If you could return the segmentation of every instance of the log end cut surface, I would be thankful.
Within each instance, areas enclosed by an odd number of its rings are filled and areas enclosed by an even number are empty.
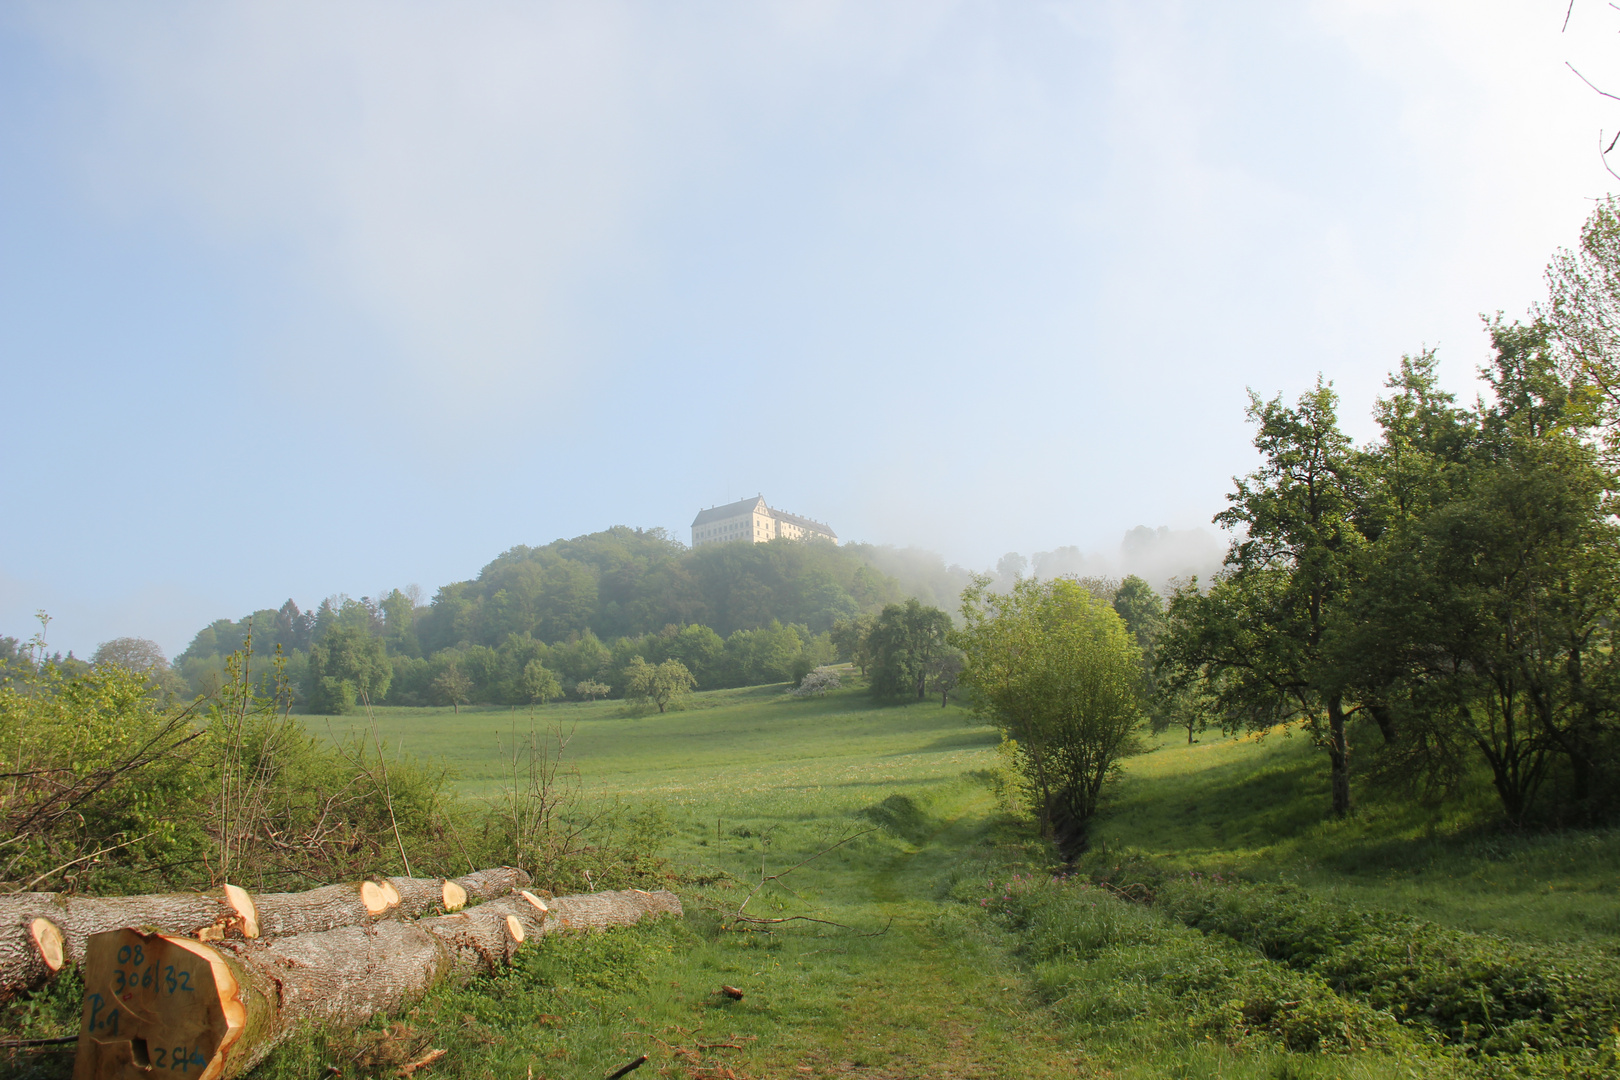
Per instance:
[[[205,946],[193,942],[127,929],[93,935],[88,943],[84,971],[86,988],[73,1080],[153,1080],[157,1077],[212,1080],[221,1074],[225,1057],[242,1031],[246,1015],[238,997],[236,983],[227,966]]]
[[[65,963],[64,936],[61,930],[51,921],[42,917],[32,919],[29,928],[29,934],[39,952],[42,961],[51,973],[59,972]]]
[[[444,881],[441,887],[441,894],[443,907],[448,913],[457,911],[466,906],[468,898],[466,890],[460,885],[453,881]]]

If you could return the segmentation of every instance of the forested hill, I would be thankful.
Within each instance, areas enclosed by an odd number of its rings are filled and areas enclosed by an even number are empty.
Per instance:
[[[708,686],[788,678],[795,668],[831,657],[825,636],[835,622],[911,596],[953,611],[969,573],[928,553],[862,545],[788,541],[718,544],[689,549],[661,530],[619,527],[539,547],[515,546],[486,565],[474,579],[441,586],[428,604],[411,590],[395,589],[378,599],[333,597],[307,612],[292,602],[251,615],[255,654],[269,658],[279,645],[308,704],[323,707],[308,657],[334,636],[384,652],[392,672],[383,700],[416,705],[434,700],[433,686],[451,663],[474,682],[470,700],[501,701],[522,697],[521,671],[536,658],[571,690],[579,682],[607,674],[630,655],[679,655]],[[218,621],[200,631],[175,665],[199,693],[222,675],[224,657],[240,646],[250,625],[247,619]],[[674,643],[674,632],[692,626],[706,629]]]
[[[668,625],[705,624],[723,635],[767,625],[773,619],[823,632],[836,620],[902,597],[898,581],[874,570],[857,552],[827,543],[727,543],[688,549],[659,530],[617,528],[536,548],[519,545],[485,566],[476,579],[440,588],[418,631],[422,647],[431,652],[466,641],[494,646],[513,633],[529,633],[543,641],[560,641],[588,630],[605,639],[649,633]]]

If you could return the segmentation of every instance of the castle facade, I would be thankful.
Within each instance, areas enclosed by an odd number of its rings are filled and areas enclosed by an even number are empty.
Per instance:
[[[739,541],[762,543],[774,539],[819,539],[838,543],[838,537],[828,525],[769,507],[761,496],[699,511],[692,524],[692,546]]]

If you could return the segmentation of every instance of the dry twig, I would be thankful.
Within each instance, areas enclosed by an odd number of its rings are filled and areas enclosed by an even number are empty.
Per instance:
[[[639,1068],[643,1064],[648,1060],[648,1055],[644,1054],[619,1069],[608,1075],[604,1080],[618,1080]]]

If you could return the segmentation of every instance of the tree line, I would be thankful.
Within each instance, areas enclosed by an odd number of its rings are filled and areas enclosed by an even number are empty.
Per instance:
[[[789,681],[834,659],[832,625],[904,596],[902,582],[873,568],[865,548],[781,540],[763,544],[739,543],[688,549],[660,530],[618,527],[541,547],[516,546],[487,565],[475,579],[442,586],[428,603],[413,589],[394,589],[379,599],[334,596],[308,612],[292,601],[238,620],[220,620],[201,630],[173,665],[192,693],[206,693],[223,681],[225,660],[252,634],[257,674],[264,678],[278,652],[297,706],[320,712],[345,712],[360,700],[399,705],[524,704],[570,694],[582,698],[627,692],[627,673],[636,657],[655,666],[673,660],[683,664],[699,689]]]
[[[1174,593],[1155,652],[1164,690],[1189,723],[1260,732],[1288,723],[1306,732],[1327,758],[1335,816],[1352,809],[1351,760],[1358,729],[1375,731],[1376,770],[1440,795],[1451,792],[1476,765],[1487,769],[1505,817],[1518,823],[1537,815],[1588,817],[1613,810],[1611,775],[1620,761],[1620,672],[1612,639],[1620,609],[1620,539],[1614,519],[1615,474],[1604,437],[1613,426],[1589,367],[1573,358],[1547,318],[1524,324],[1491,323],[1492,363],[1482,372],[1490,395],[1466,408],[1438,388],[1433,354],[1404,358],[1377,407],[1380,437],[1359,448],[1340,431],[1332,388],[1321,381],[1292,404],[1255,398],[1248,409],[1264,464],[1238,484],[1218,520],[1241,533],[1211,588],[1189,586]]]
[[[1504,820],[1513,824],[1609,821],[1620,808],[1620,522],[1620,201],[1610,198],[1593,211],[1576,249],[1559,253],[1547,271],[1549,294],[1526,321],[1489,320],[1490,362],[1480,371],[1487,393],[1468,406],[1440,388],[1433,352],[1404,357],[1375,406],[1379,436],[1359,447],[1340,428],[1335,391],[1323,378],[1293,402],[1253,395],[1247,411],[1262,464],[1236,482],[1217,521],[1234,534],[1221,570],[1209,581],[1187,580],[1162,605],[1143,582],[1022,581],[1001,593],[982,578],[963,595],[964,627],[941,640],[964,651],[963,683],[980,715],[1000,726],[1044,827],[1067,855],[1079,852],[1102,789],[1128,755],[1141,750],[1140,725],[1263,735],[1288,730],[1304,733],[1325,757],[1332,816],[1352,811],[1352,779],[1397,785],[1434,800],[1456,797],[1470,777],[1487,777]]]

